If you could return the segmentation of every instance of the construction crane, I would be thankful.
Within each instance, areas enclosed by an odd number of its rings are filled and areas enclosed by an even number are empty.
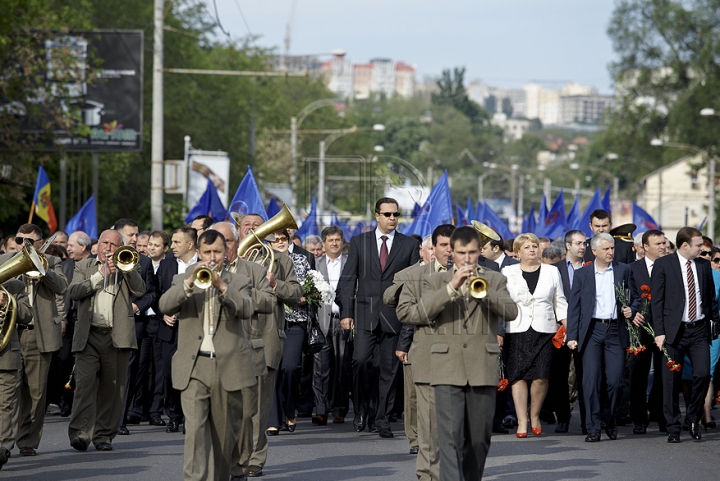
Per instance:
[[[285,69],[286,65],[286,59],[290,53],[291,39],[292,25],[294,21],[295,12],[297,0],[292,1],[290,16],[287,24],[286,25],[286,30],[284,42],[284,54],[282,58],[282,68]]]

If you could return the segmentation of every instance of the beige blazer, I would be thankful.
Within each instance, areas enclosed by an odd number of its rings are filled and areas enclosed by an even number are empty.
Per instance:
[[[250,345],[244,334],[243,322],[251,317],[255,311],[252,295],[252,280],[246,276],[223,271],[221,277],[228,285],[227,293],[217,313],[216,331],[213,340],[222,387],[227,391],[236,391],[257,384]],[[187,388],[204,336],[203,324],[205,304],[205,291],[195,288],[190,297],[186,296],[182,282],[193,273],[175,274],[171,288],[163,294],[159,301],[159,307],[162,312],[168,315],[176,314],[178,318],[178,348],[172,359],[172,384],[175,389],[182,390]]]
[[[145,283],[137,269],[127,273],[120,273],[118,279],[119,293],[114,297],[112,338],[114,347],[137,349],[135,322],[131,300],[132,295],[139,297],[145,293],[146,288]],[[97,290],[93,288],[90,277],[98,271],[97,258],[90,258],[76,263],[72,281],[68,289],[72,300],[77,301],[77,318],[73,339],[72,352],[82,351],[86,346],[93,314],[95,295]],[[103,289],[101,285],[98,289]]]
[[[563,289],[559,269],[553,265],[541,264],[539,278],[535,291],[531,294],[524,278],[519,263],[503,268],[502,273],[508,278],[507,286],[509,294],[517,304],[519,309],[518,316],[512,320],[506,319],[505,330],[507,334],[526,332],[532,327],[536,332],[547,333],[556,333],[559,326],[556,322],[567,318],[568,304]]]
[[[512,318],[517,316],[517,306],[509,295],[506,285],[506,279],[502,274],[483,269],[481,275],[489,285],[486,298],[478,300],[471,297],[467,301],[463,294],[451,301],[448,285],[453,276],[453,271],[426,275],[423,280],[422,296],[420,300],[416,316],[405,317],[405,322],[418,325],[430,325],[431,329],[424,332],[431,337],[430,356],[430,385],[477,386],[495,386],[498,381],[498,358],[500,351],[497,341],[497,317]]]
[[[11,279],[2,284],[3,286],[15,299],[17,307],[16,316],[16,325],[27,325],[32,319],[32,311],[30,306],[28,297],[25,291],[25,284],[21,281],[15,279]],[[7,370],[16,371],[22,368],[20,343],[17,328],[16,327],[10,335],[10,342],[0,354],[0,370]],[[5,322],[10,322],[8,318]]]
[[[434,273],[435,261],[425,265],[417,264],[395,274],[393,287],[387,289],[384,298],[385,305],[391,306],[387,297],[392,294],[392,290],[396,284],[401,283],[399,290],[396,312],[401,322],[412,325],[412,321],[407,323],[405,319],[420,318],[419,303],[423,296],[423,281],[426,276]],[[415,383],[426,384],[430,383],[430,351],[434,339],[431,327],[416,327],[408,354],[408,360],[412,365],[413,380]]]
[[[68,282],[61,269],[61,260],[55,256],[46,255],[48,262],[48,268],[45,276],[36,284],[35,297],[32,303],[32,308],[38,347],[39,351],[45,353],[57,351],[62,345],[62,317],[58,312],[55,296],[64,294],[68,287]],[[7,253],[0,256],[0,265],[18,254],[16,253]]]

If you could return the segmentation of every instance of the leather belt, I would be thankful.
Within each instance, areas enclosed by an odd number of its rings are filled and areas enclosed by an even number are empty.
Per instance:
[[[693,328],[698,327],[702,325],[704,325],[705,321],[704,317],[703,319],[696,320],[692,322],[686,322],[682,324],[687,328]]]
[[[203,351],[199,351],[198,354],[199,356],[206,357],[211,359],[215,359],[217,357],[215,352]]]
[[[340,317],[339,313],[331,313],[330,316],[331,318],[335,318],[339,319]]]
[[[17,332],[22,332],[26,330],[34,330],[35,326],[33,325],[26,325],[18,324],[17,323],[16,328],[19,331]]]
[[[605,324],[609,324],[614,323],[618,320],[616,319],[608,319],[592,318],[593,321],[599,322]]]

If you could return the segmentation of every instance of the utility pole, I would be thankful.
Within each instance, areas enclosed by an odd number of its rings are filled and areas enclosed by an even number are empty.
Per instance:
[[[325,156],[326,146],[325,141],[320,141],[319,146],[319,161],[318,184],[317,209],[317,215],[322,219],[325,207]]]
[[[153,74],[152,123],[151,172],[151,222],[152,230],[163,230],[163,162],[164,158],[163,141],[164,128],[163,109],[163,52],[164,48],[163,29],[164,0],[154,0],[154,24],[153,47]]]

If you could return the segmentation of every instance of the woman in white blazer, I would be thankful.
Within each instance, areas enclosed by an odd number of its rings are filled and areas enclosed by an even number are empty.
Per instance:
[[[512,320],[505,319],[505,332],[504,347],[507,353],[507,378],[510,383],[518,421],[517,438],[527,438],[528,416],[528,383],[530,387],[530,420],[532,432],[536,435],[542,434],[539,414],[548,390],[548,380],[550,376],[553,351],[552,338],[561,324],[565,326],[567,314],[567,301],[563,291],[560,273],[555,266],[540,263],[539,240],[534,234],[521,234],[515,239],[513,247],[521,263],[505,267],[502,272],[507,278],[507,288],[512,298],[518,305],[518,317]]]

